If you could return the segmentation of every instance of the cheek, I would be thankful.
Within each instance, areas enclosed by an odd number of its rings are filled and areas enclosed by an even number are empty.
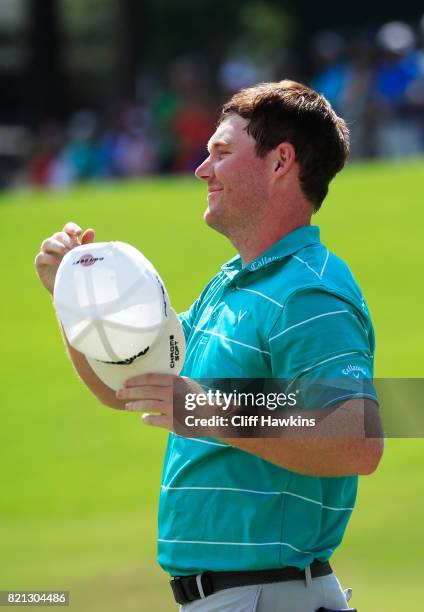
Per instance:
[[[237,179],[237,164],[236,164],[228,159],[223,162],[216,164],[214,171],[216,177],[221,184],[226,187],[230,186],[232,182]]]
[[[251,159],[245,160],[242,158],[228,158],[222,163],[217,165],[215,169],[215,174],[219,182],[221,182],[226,191],[232,191],[235,189],[243,189],[243,191],[251,189],[251,184],[258,184],[259,175],[260,171],[258,167]]]

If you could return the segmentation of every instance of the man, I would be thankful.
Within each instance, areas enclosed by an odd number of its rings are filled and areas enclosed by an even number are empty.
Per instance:
[[[114,408],[141,411],[144,423],[170,429],[163,475],[159,513],[159,564],[174,577],[173,590],[184,611],[256,611],[307,612],[348,609],[345,594],[327,561],[341,541],[355,502],[358,475],[375,471],[383,450],[381,437],[363,437],[364,414],[380,432],[375,396],[356,393],[350,379],[372,379],[374,338],[366,303],[347,266],[320,243],[318,228],[309,224],[327,194],[329,181],[342,169],[348,154],[348,129],[326,100],[308,87],[289,80],[241,90],[223,108],[218,127],[208,143],[209,155],[195,173],[208,184],[208,206],[204,216],[205,223],[228,237],[240,254],[222,266],[190,309],[180,316],[187,342],[186,361],[182,374],[191,378],[231,378],[346,379],[345,392],[330,401],[338,406],[336,426],[351,437],[333,436],[334,424],[320,429],[326,439],[298,437],[266,438],[186,438],[172,433],[172,376],[148,374],[131,379],[115,394],[98,380],[82,355],[68,346],[70,356],[80,376],[100,401]],[[36,261],[37,273],[51,292],[58,263],[65,252],[79,244],[80,227],[70,223],[43,244]],[[93,229],[82,234],[82,243],[94,240]],[[183,380],[188,389],[196,388],[189,378]]]

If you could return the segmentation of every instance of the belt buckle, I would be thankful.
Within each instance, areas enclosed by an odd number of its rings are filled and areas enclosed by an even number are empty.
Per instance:
[[[173,578],[170,583],[176,603],[183,604],[189,603],[198,599],[203,599],[214,592],[212,582],[209,576],[209,572],[203,572],[202,574],[189,576],[178,576]],[[197,587],[198,593],[194,592]],[[196,588],[194,585],[195,582]]]
[[[188,603],[188,600],[181,583],[182,578],[178,576],[173,578],[170,583],[176,603],[183,604]]]

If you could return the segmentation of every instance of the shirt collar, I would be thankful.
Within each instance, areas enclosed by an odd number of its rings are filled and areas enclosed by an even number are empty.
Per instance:
[[[283,259],[310,245],[320,243],[320,230],[318,226],[303,226],[291,232],[278,241],[243,268],[240,255],[237,255],[223,265],[221,269],[228,277],[233,278],[239,273],[245,270],[252,272],[256,271],[275,262]]]

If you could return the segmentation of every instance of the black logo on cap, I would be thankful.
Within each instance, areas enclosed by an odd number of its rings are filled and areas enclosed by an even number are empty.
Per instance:
[[[147,347],[147,348],[141,351],[137,354],[132,357],[119,361],[106,361],[96,360],[101,363],[115,365],[129,365],[133,363],[136,359],[146,354],[148,351],[150,347]]]

